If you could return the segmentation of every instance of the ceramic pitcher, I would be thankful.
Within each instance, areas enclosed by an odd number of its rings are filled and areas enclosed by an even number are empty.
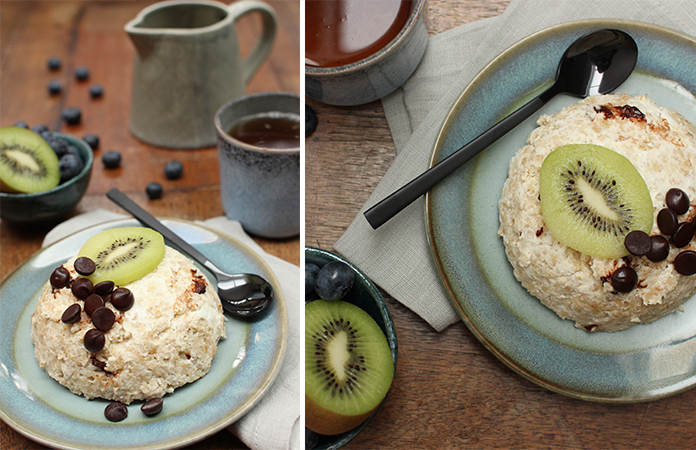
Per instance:
[[[276,17],[272,8],[265,3],[254,0],[240,0],[229,5],[213,1],[185,1],[175,0],[156,3],[142,10],[125,28],[135,47],[132,77],[132,92],[130,118],[130,128],[135,137],[149,144],[169,148],[199,148],[216,144],[215,114],[221,105],[245,94],[246,85],[268,55],[275,37]],[[235,23],[239,18],[253,12],[261,13],[263,27],[256,43],[246,58],[241,58]]]

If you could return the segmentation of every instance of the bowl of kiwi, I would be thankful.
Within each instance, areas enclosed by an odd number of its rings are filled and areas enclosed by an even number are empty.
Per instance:
[[[392,383],[397,363],[397,339],[390,313],[378,289],[366,276],[346,260],[330,252],[305,246],[305,437],[306,449],[328,450],[340,448],[356,437],[370,422],[380,409]]]
[[[40,135],[30,130],[14,126],[0,128],[0,219],[16,224],[29,225],[39,224],[44,225],[54,224],[67,216],[75,207],[85,193],[90,180],[93,157],[92,148],[81,139],[65,134],[54,132],[46,132]]]

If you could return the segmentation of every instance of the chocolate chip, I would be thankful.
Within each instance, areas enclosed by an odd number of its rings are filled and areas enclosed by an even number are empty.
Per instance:
[[[651,243],[650,236],[646,233],[640,230],[633,230],[626,235],[624,242],[626,249],[632,254],[636,256],[641,256],[646,255],[650,251],[651,247]]]
[[[93,292],[100,295],[104,296],[108,295],[112,293],[114,289],[114,282],[112,281],[103,281],[94,286]]]
[[[112,310],[106,307],[100,307],[93,312],[92,316],[92,322],[96,328],[102,331],[108,331],[113,325],[115,321],[115,315]]]
[[[93,293],[88,296],[84,301],[84,309],[86,314],[90,317],[92,317],[94,312],[98,309],[105,306],[105,302],[101,296]]]
[[[675,247],[680,248],[684,247],[690,243],[693,237],[694,233],[694,225],[690,222],[681,222],[677,227],[672,236],[672,243]]]
[[[105,344],[105,337],[103,332],[97,329],[89,329],[85,334],[83,340],[84,345],[87,350],[93,353],[99,352],[103,348]]]
[[[50,284],[55,288],[59,289],[67,286],[70,279],[70,275],[69,271],[62,266],[60,266],[53,271],[50,277]]]
[[[75,270],[81,275],[87,276],[93,274],[96,268],[94,261],[87,257],[80,257],[75,260],[74,265]]]
[[[106,419],[112,422],[119,422],[127,418],[128,414],[128,410],[126,406],[122,403],[118,402],[113,402],[106,406],[104,413]]]
[[[633,268],[625,266],[616,270],[611,276],[611,280],[612,286],[616,291],[621,293],[625,293],[629,292],[635,288],[638,282],[638,278],[637,274]]]
[[[62,315],[61,321],[67,324],[75,323],[79,321],[81,316],[81,308],[78,303],[74,303],[67,308]]]
[[[668,240],[664,237],[659,235],[654,235],[650,237],[651,241],[651,249],[646,255],[649,260],[653,262],[660,262],[666,259],[669,254],[669,244]]]
[[[665,199],[668,207],[672,209],[678,214],[683,214],[687,212],[689,208],[690,201],[686,193],[680,189],[676,188],[672,188],[667,191]]]
[[[121,311],[125,311],[129,309],[133,306],[134,302],[134,295],[129,289],[125,288],[119,288],[114,290],[111,297],[111,302],[115,308]]]
[[[679,253],[674,261],[674,267],[676,271],[682,275],[690,276],[696,274],[696,252],[690,250],[686,250]]]
[[[670,208],[664,208],[660,210],[657,216],[657,223],[660,230],[663,234],[670,236],[673,234],[678,224],[678,216],[676,212]]]
[[[162,411],[163,405],[163,400],[160,398],[153,398],[148,400],[141,406],[141,410],[145,415],[149,417],[154,416],[158,414]]]
[[[71,286],[72,293],[79,299],[84,299],[88,297],[92,293],[93,289],[93,284],[89,279],[85,278],[79,278],[73,282]]]

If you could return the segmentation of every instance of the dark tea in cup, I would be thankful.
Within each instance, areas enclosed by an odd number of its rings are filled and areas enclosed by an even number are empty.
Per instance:
[[[229,135],[238,140],[257,147],[279,149],[296,148],[300,148],[300,127],[299,116],[276,114],[271,113],[245,117],[234,123],[228,131]]]

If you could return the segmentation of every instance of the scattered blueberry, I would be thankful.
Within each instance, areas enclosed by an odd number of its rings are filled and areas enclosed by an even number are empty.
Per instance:
[[[39,125],[35,125],[31,130],[36,133],[39,134],[40,134],[45,131],[49,131],[48,127],[46,125],[42,124],[37,124]]]
[[[116,151],[108,151],[102,155],[102,161],[104,165],[107,169],[114,169],[119,167],[121,162],[121,154]]]
[[[305,138],[310,136],[316,129],[318,124],[318,119],[317,114],[314,109],[307,105],[305,105]]]
[[[29,125],[26,122],[22,121],[17,121],[13,126],[21,128],[29,129]]]
[[[163,190],[162,186],[158,183],[154,182],[150,183],[146,186],[146,192],[150,200],[158,199],[162,196]]]
[[[315,285],[315,290],[319,297],[326,300],[338,300],[344,297],[352,287],[355,279],[355,274],[351,267],[340,261],[332,261],[321,268],[316,278]]]
[[[61,112],[61,116],[68,124],[72,125],[79,124],[81,120],[81,109],[74,107],[68,107]]]
[[[87,80],[89,77],[89,71],[86,67],[82,66],[76,68],[75,72],[75,76],[77,80],[82,81]]]
[[[48,85],[48,90],[51,95],[56,95],[60,93],[62,89],[62,85],[60,81],[56,80],[52,80]]]
[[[164,171],[166,178],[172,180],[177,179],[181,177],[183,172],[183,164],[178,161],[170,161],[164,166]]]
[[[83,140],[93,149],[91,150],[97,150],[99,146],[99,137],[95,134],[91,134],[91,133],[83,136]]]
[[[82,160],[77,156],[71,153],[63,155],[59,160],[59,167],[61,178],[61,184],[71,179],[77,175],[84,168],[84,164]]]
[[[98,84],[94,84],[90,86],[89,91],[91,98],[98,98],[102,97],[103,93],[103,87]]]
[[[305,428],[305,450],[312,450],[317,446],[319,439],[319,434],[315,433],[307,428]]]
[[[57,57],[52,57],[48,59],[47,63],[49,70],[54,71],[56,71],[60,69],[62,64],[61,59]]]

